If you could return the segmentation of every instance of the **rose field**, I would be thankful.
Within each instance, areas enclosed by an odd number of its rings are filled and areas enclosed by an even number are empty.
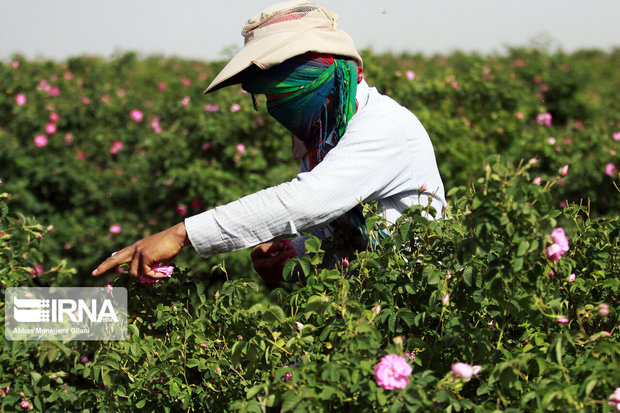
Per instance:
[[[114,251],[175,224],[184,218],[295,177],[297,171],[287,131],[268,116],[260,96],[258,112],[253,109],[251,97],[236,85],[206,96],[201,93],[225,62],[204,62],[127,53],[107,58],[80,56],[61,62],[14,58],[0,63],[0,289],[4,299],[6,287],[93,286],[128,289],[128,339],[120,341],[10,341],[3,337],[0,355],[0,412],[26,411],[289,412],[323,411],[390,412],[599,412],[620,411],[620,50],[565,53],[515,47],[500,55],[453,54],[432,56],[362,52],[366,81],[413,111],[430,133],[446,190],[448,208],[434,220],[423,219],[424,207],[410,208],[395,224],[382,221],[372,204],[364,206],[367,228],[388,229],[390,235],[332,268],[320,264],[338,242],[309,238],[305,258],[290,260],[284,271],[287,279],[295,267],[306,274],[305,284],[290,281],[268,288],[253,270],[248,250],[201,259],[189,246],[175,259],[172,277],[149,287],[128,276],[124,267],[96,279],[89,273]],[[4,331],[5,303],[0,301],[0,322]]]

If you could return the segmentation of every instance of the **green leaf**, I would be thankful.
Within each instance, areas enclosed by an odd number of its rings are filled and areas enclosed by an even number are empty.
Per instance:
[[[301,400],[301,397],[295,394],[290,393],[286,395],[282,405],[282,412],[287,412],[292,410],[298,405]]]
[[[463,274],[463,279],[466,284],[471,287],[472,285],[472,275],[473,269],[471,266],[467,266],[464,271]]]
[[[139,409],[143,408],[146,404],[146,399],[140,399],[135,405],[135,407]]]

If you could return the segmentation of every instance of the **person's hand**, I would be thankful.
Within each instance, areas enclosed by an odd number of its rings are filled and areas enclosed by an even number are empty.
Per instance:
[[[264,281],[269,284],[274,284],[283,280],[283,269],[287,261],[296,255],[295,245],[290,240],[279,240],[260,244],[253,248],[250,254],[252,259],[254,268]]]
[[[152,268],[163,262],[168,261],[175,257],[184,246],[190,244],[187,234],[184,223],[182,222],[168,229],[141,240],[115,253],[98,266],[92,273],[93,276],[99,276],[123,263],[129,262],[129,273],[136,278],[142,275],[158,279],[162,278],[166,275],[152,270]]]

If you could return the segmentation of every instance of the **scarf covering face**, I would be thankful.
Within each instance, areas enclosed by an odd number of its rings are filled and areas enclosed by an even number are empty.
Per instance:
[[[269,114],[296,136],[303,141],[308,151],[311,167],[322,161],[327,151],[327,139],[334,130],[334,145],[344,134],[348,123],[356,110],[356,94],[358,79],[358,68],[352,60],[334,58],[330,55],[310,52],[290,59],[267,70],[262,70],[255,66],[249,69],[242,82],[243,89],[253,94],[277,95],[284,94],[280,99],[266,101]],[[331,97],[331,110],[328,109],[327,98]]]

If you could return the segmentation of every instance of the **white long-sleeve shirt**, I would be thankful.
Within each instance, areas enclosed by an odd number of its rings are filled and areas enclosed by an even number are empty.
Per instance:
[[[309,171],[307,158],[303,159],[299,175],[290,181],[260,191],[186,219],[185,224],[189,239],[196,250],[203,257],[250,247],[277,238],[298,235],[324,225],[341,216],[362,202],[376,202],[387,221],[394,221],[405,208],[417,204],[427,206],[429,202],[438,212],[442,212],[445,199],[443,184],[437,166],[431,141],[426,131],[415,115],[389,97],[382,95],[362,81],[357,90],[358,110],[349,122],[345,133],[319,164]]]

